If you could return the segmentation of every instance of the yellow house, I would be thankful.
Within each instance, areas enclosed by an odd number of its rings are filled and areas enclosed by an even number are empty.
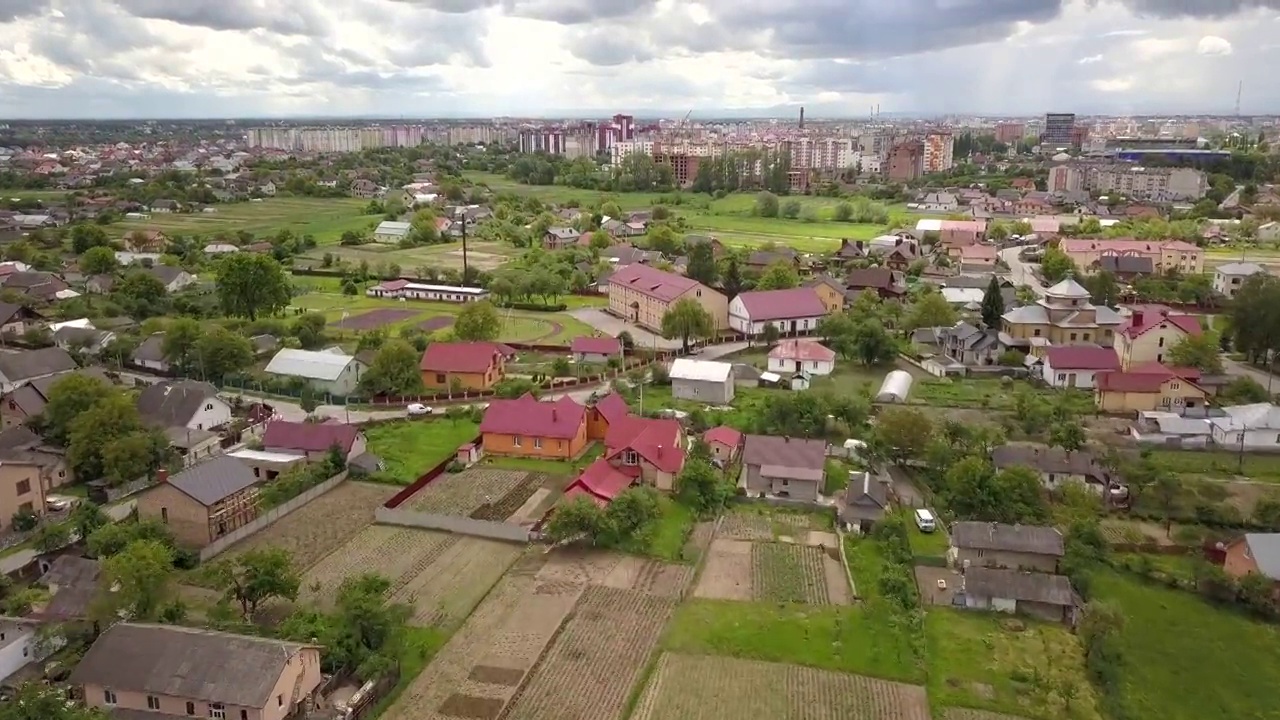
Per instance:
[[[1163,363],[1171,347],[1187,337],[1199,336],[1202,331],[1198,320],[1193,316],[1175,313],[1163,306],[1144,306],[1134,310],[1128,321],[1115,336],[1114,346],[1123,370],[1150,363]]]
[[[1130,414],[1142,411],[1154,411],[1158,410],[1175,412],[1185,408],[1204,407],[1207,403],[1208,393],[1200,386],[1166,368],[1162,371],[1148,368],[1140,372],[1113,371],[1098,374],[1095,381],[1095,401],[1099,410],[1110,413]]]
[[[1068,278],[1047,289],[1044,296],[1035,303],[1013,309],[1002,316],[1001,330],[1014,338],[1025,339],[1042,338],[1054,345],[1093,344],[1108,346],[1113,344],[1115,334],[1124,321],[1117,312],[1105,306],[1096,306],[1091,303],[1089,291],[1072,279]]]
[[[1105,256],[1126,257],[1143,257],[1151,260],[1154,272],[1158,275],[1171,270],[1176,270],[1184,274],[1202,274],[1204,270],[1204,257],[1202,249],[1193,244],[1178,240],[1097,239],[1085,238],[1064,238],[1059,243],[1059,247],[1081,271],[1090,272],[1098,268],[1101,258]]]
[[[845,293],[843,285],[838,281],[829,277],[822,277],[807,282],[804,286],[814,288],[829,314],[839,313],[843,310],[845,302]]]
[[[692,279],[640,264],[632,264],[620,268],[608,279],[609,310],[612,314],[655,332],[661,332],[662,318],[672,305],[683,299],[691,299],[701,305],[712,318],[714,328],[718,331],[728,327],[728,297]]]

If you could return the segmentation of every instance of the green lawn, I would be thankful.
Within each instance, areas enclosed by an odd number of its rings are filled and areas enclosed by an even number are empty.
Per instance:
[[[482,462],[484,465],[502,469],[523,470],[531,472],[539,472],[554,476],[562,476],[575,477],[580,474],[583,469],[603,454],[604,448],[602,443],[593,443],[582,456],[572,461],[564,461],[530,458],[517,458],[497,456],[486,457]]]
[[[475,438],[478,431],[478,425],[468,420],[407,420],[371,426],[365,429],[369,451],[382,459],[386,466],[385,474],[403,484],[410,484],[427,470],[453,455],[459,446]]]
[[[1092,414],[1095,408],[1092,396],[1085,392],[1074,390],[1061,391],[1032,386],[1024,382],[1007,383],[994,379],[925,379],[914,382],[909,394],[909,402],[948,407],[976,407],[1000,410],[1013,410],[1016,391],[1030,388],[1032,392],[1054,400],[1065,397],[1075,411],[1080,414]]]
[[[694,523],[694,515],[692,509],[664,495],[660,500],[662,513],[649,534],[647,547],[642,549],[642,554],[673,562],[684,561],[683,551]]]
[[[925,623],[927,637],[930,699],[934,706],[952,706],[976,708],[1043,720],[1070,718],[1078,720],[1101,720],[1097,700],[1086,674],[1083,649],[1078,639],[1065,626],[978,612],[937,608],[929,611]]]
[[[911,645],[904,633],[886,625],[884,616],[863,606],[833,607],[778,603],[690,600],[678,609],[665,635],[665,649],[677,652],[720,655],[782,663],[789,663],[907,682],[922,683],[924,678]]]
[[[1119,702],[1129,720],[1203,720],[1207,718],[1278,718],[1276,680],[1280,675],[1280,627],[1253,621],[1237,613],[1210,605],[1195,595],[1143,582],[1117,573],[1106,573],[1096,576],[1091,592],[1096,598],[1119,605],[1126,619],[1118,641],[1124,659],[1120,672]]]
[[[122,221],[108,226],[108,232],[123,237],[136,230],[159,230],[171,235],[197,236],[207,238],[220,233],[234,234],[244,230],[258,236],[272,235],[285,228],[300,236],[311,234],[321,244],[335,242],[347,230],[357,231],[375,227],[383,217],[362,214],[369,201],[350,198],[277,197],[264,199],[260,202],[227,203],[214,205],[218,212],[152,214],[151,219]]]
[[[395,686],[367,713],[367,717],[377,718],[398,699],[399,695],[414,681],[449,638],[448,634],[441,629],[405,626],[400,637],[401,651],[398,659],[400,672],[399,678]]]
[[[1243,475],[1253,480],[1280,483],[1280,455],[1247,453],[1243,455],[1243,468],[1240,453],[1227,450],[1204,451],[1156,449],[1152,452],[1152,458],[1159,466],[1172,472],[1220,477]]]
[[[914,555],[918,557],[924,557],[945,558],[949,549],[949,538],[941,523],[937,523],[936,529],[930,533],[925,533],[919,529],[913,518],[908,517],[907,524],[911,549]],[[910,510],[903,510],[909,514]]]

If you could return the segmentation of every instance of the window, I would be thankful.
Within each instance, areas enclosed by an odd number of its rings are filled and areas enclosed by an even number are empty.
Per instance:
[[[23,512],[34,512],[34,508],[33,503],[29,502],[25,502],[19,506],[19,510]]]
[[[1041,329],[1038,328],[1034,330],[1033,335],[1035,337],[1040,337],[1041,335]]]
[[[513,443],[514,447],[522,447],[522,436],[513,436]]]
[[[16,495],[23,495],[29,493],[31,489],[30,481],[25,479],[18,482],[16,486]]]
[[[542,439],[538,437],[534,437],[534,449],[542,449]]]
[[[23,657],[28,657],[29,653],[29,646],[24,645],[23,648]]]
[[[194,702],[188,701],[186,704],[186,714],[193,716],[195,715],[195,707]]]
[[[213,404],[211,403],[207,403],[204,410],[208,411],[213,410]]]
[[[638,454],[632,450],[626,450],[623,454],[623,464],[632,466],[638,465]]]
[[[162,523],[168,524],[168,516],[167,507],[162,507],[161,510]]]
[[[117,701],[116,696],[114,692],[108,689],[104,689],[104,704],[111,706],[116,705]]]
[[[277,699],[278,707],[282,707],[283,705],[283,696],[282,694],[277,696]]]
[[[1066,380],[1067,376],[1066,373],[1058,373],[1057,378],[1057,380],[1061,382]]]
[[[1158,339],[1158,347],[1164,347],[1165,342],[1165,338],[1163,336]]]
[[[435,377],[436,377],[436,383],[440,384],[444,384],[446,381],[446,375],[437,373]]]
[[[148,695],[146,699],[147,699],[147,705],[148,709],[153,710],[160,710],[160,702],[158,697]]]
[[[1070,333],[1069,340],[1073,341],[1077,340],[1077,333]]]
[[[1090,341],[1090,334],[1085,332],[1082,336],[1082,340],[1086,342]]]
[[[220,703],[211,703],[209,706],[209,717],[221,720],[225,720],[226,714],[224,705]]]
[[[240,716],[241,720],[248,720],[248,713],[246,709],[241,709],[240,712]]]

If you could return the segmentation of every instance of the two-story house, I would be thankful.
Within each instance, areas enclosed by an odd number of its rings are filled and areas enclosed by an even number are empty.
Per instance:
[[[1116,334],[1114,341],[1114,347],[1124,370],[1154,362],[1163,364],[1171,348],[1186,338],[1199,336],[1203,331],[1196,316],[1179,313],[1163,306],[1150,306],[1135,306],[1127,319]]]
[[[31,459],[26,459],[7,452],[0,452],[0,531],[10,529],[14,515],[20,512],[31,513],[39,517],[45,514],[45,493],[41,473],[41,464]]]
[[[951,528],[951,542],[948,554],[949,563],[959,568],[980,567],[1026,570],[1047,573],[1056,573],[1059,561],[1064,556],[1064,542],[1062,534],[1052,527],[966,521],[955,523]]]
[[[674,304],[687,298],[700,305],[710,316],[715,330],[725,329],[729,324],[728,299],[722,294],[692,279],[640,264],[634,264],[618,268],[608,279],[609,313],[647,329],[660,332],[663,317]]]
[[[1250,277],[1260,274],[1266,274],[1266,269],[1256,263],[1244,262],[1222,264],[1215,268],[1213,289],[1220,294],[1229,299],[1233,297]]]
[[[439,391],[468,390],[488,390],[505,377],[505,362],[515,353],[503,344],[491,342],[432,342],[426,349],[420,361],[420,368],[423,384],[426,388]]]
[[[585,469],[566,489],[564,497],[569,500],[582,496],[601,506],[605,506],[633,484],[646,484],[664,491],[673,491],[676,477],[684,466],[685,456],[685,436],[678,421],[626,415],[615,419],[610,423],[604,443],[605,453]]]
[[[128,720],[166,720],[183,717],[213,718],[219,720],[285,720],[309,704],[321,682],[321,646],[181,626],[120,622],[108,627],[83,656],[68,681],[82,691],[85,704]]]
[[[553,401],[540,402],[529,393],[517,399],[494,399],[488,405],[479,429],[482,436],[485,455],[561,459],[577,458],[585,450],[588,439],[587,409],[568,396]]]
[[[217,455],[170,477],[164,469],[157,471],[157,483],[137,496],[136,507],[139,518],[159,521],[169,527],[177,541],[200,549],[258,517],[258,478],[249,466],[234,458],[224,455]]]
[[[872,267],[874,268],[856,269],[850,271],[845,281],[846,290],[849,295],[855,296],[869,289],[874,291],[881,299],[899,299],[907,293],[905,272],[888,268]]]
[[[823,486],[827,443],[822,440],[759,435],[746,435],[743,442],[742,459],[743,464],[739,485],[753,496],[767,494],[812,501],[818,500]]]

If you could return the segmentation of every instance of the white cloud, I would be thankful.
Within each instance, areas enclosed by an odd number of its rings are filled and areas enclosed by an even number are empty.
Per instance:
[[[1201,55],[1218,56],[1231,55],[1233,51],[1233,46],[1229,41],[1221,37],[1215,36],[1206,36],[1201,38],[1197,46],[1197,53]]]
[[[1101,62],[1105,57],[1101,54],[1094,55],[1081,58],[1076,62],[1082,65],[1091,64]]]
[[[1100,92],[1109,93],[1116,93],[1128,91],[1134,87],[1135,81],[1132,76],[1124,76],[1120,77],[1104,78],[1097,79],[1092,82],[1092,86]]]

